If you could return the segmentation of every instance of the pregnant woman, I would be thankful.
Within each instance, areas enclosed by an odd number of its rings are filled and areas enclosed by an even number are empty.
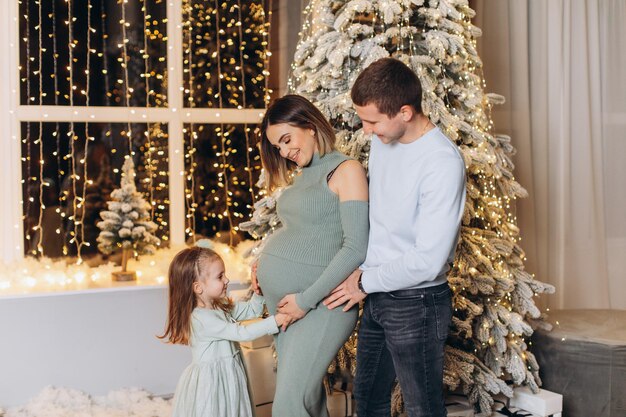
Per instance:
[[[253,286],[262,288],[269,310],[288,314],[289,327],[278,334],[276,341],[278,360],[277,383],[272,415],[276,417],[288,417],[327,416],[323,379],[329,365],[354,328],[358,315],[357,306],[345,314],[341,309],[329,310],[319,303],[365,260],[368,235],[368,187],[365,172],[360,163],[335,150],[335,135],[332,127],[319,110],[305,98],[295,95],[288,95],[275,101],[267,111],[261,126],[261,155],[269,191],[289,185],[277,200],[277,212],[283,227],[269,237],[257,262]]]

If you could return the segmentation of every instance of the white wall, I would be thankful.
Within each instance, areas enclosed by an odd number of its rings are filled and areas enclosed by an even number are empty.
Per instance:
[[[60,386],[78,389],[93,395],[101,395],[122,387],[140,387],[158,395],[172,393],[182,371],[191,361],[190,349],[185,346],[165,344],[154,336],[163,331],[167,312],[167,289],[163,287],[130,288],[32,296],[0,298],[0,407],[4,407],[24,404],[48,385]]]

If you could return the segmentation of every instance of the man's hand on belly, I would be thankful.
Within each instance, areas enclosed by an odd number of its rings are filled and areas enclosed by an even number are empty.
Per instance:
[[[323,304],[329,309],[333,309],[346,303],[343,309],[344,312],[349,310],[356,304],[363,300],[368,295],[359,289],[358,283],[362,273],[361,269],[357,269],[344,281],[332,291],[330,295],[323,300]]]

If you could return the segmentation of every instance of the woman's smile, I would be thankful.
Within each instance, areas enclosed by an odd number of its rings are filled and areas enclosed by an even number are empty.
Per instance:
[[[299,165],[298,163],[298,159],[300,155],[300,151],[298,150],[294,152],[296,153],[291,153],[288,157],[288,159],[292,160],[294,162]]]

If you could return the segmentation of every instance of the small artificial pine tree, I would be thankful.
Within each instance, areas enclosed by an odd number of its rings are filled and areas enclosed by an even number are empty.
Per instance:
[[[136,189],[135,180],[134,164],[131,157],[127,157],[122,168],[123,173],[120,187],[111,193],[112,201],[108,201],[108,209],[99,213],[103,220],[96,224],[101,230],[98,239],[98,247],[103,253],[108,254],[120,249],[124,251],[132,250],[138,254],[153,254],[161,241],[152,233],[157,230],[157,225],[150,220],[150,206]],[[122,267],[125,272],[127,258],[125,255]]]
[[[540,383],[537,363],[526,342],[536,326],[547,326],[533,299],[537,294],[554,292],[554,287],[536,280],[524,268],[525,255],[518,243],[520,238],[513,207],[516,199],[528,195],[514,177],[511,156],[515,152],[509,137],[495,134],[490,116],[491,107],[504,101],[501,96],[485,93],[480,60],[476,48],[476,39],[482,32],[470,22],[474,14],[467,0],[312,0],[306,8],[303,27],[292,67],[290,92],[305,96],[318,106],[336,128],[339,149],[367,164],[370,139],[363,131],[350,99],[350,89],[361,71],[378,59],[391,56],[401,60],[416,72],[423,86],[422,111],[459,147],[467,168],[467,198],[455,263],[448,277],[453,294],[454,313],[450,335],[446,349],[444,381],[451,390],[460,387],[482,413],[490,414],[494,395],[501,393],[512,397],[511,385],[526,385],[535,391]],[[263,239],[253,252],[258,252],[264,240],[281,225],[275,211],[276,196],[270,195],[257,202],[252,220],[240,226],[254,237]],[[355,334],[339,354],[335,367],[354,370]],[[399,414],[403,405],[397,389],[394,394],[394,415]]]
[[[115,184],[111,178],[110,160],[108,154],[102,155],[98,176],[94,181],[89,181],[86,186],[85,193],[85,198],[83,206],[85,211],[82,221],[84,240],[86,247],[82,248],[81,254],[92,254],[97,252],[96,243],[100,232],[97,226],[99,216],[107,206],[107,201],[115,187]]]

